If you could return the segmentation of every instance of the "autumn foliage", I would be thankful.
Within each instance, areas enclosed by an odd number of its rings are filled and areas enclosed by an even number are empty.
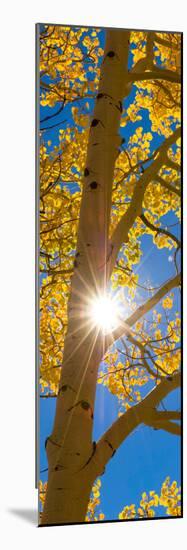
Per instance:
[[[118,420],[120,421],[136,407],[142,423],[179,435],[180,411],[157,410],[162,398],[180,385],[180,229],[181,183],[180,175],[181,153],[181,35],[177,33],[121,31],[118,42],[125,40],[124,82],[121,99],[113,96],[113,86],[109,71],[119,70],[121,50],[107,50],[102,30],[45,25],[40,28],[40,94],[41,112],[40,135],[40,399],[50,399],[60,395],[59,401],[62,412],[70,382],[63,378],[64,352],[70,329],[70,312],[72,288],[76,287],[76,277],[85,279],[85,293],[93,291],[94,285],[80,246],[81,218],[85,222],[84,205],[88,205],[88,231],[93,223],[91,205],[92,196],[100,199],[93,198],[95,220],[105,216],[104,224],[108,227],[105,254],[101,250],[92,262],[93,279],[104,273],[108,291],[118,298],[122,323],[102,344],[103,353],[99,353],[93,390],[90,397],[83,395],[77,403],[88,403],[83,412],[95,418],[94,399],[96,382],[118,398]],[[172,516],[180,515],[180,487],[168,477],[161,484],[160,495],[153,490],[142,494],[139,506],[127,503],[124,493],[124,507],[116,516],[121,520],[167,515]],[[146,241],[160,256],[161,267],[163,255],[169,258],[173,271],[153,282],[141,269],[147,252],[143,245]],[[84,521],[101,521],[106,520],[105,511],[100,509],[100,491],[102,487],[99,470],[92,478],[92,489]],[[150,392],[152,392],[154,414],[145,415],[144,398],[148,395],[151,408]],[[90,151],[103,139],[102,152],[98,151],[98,166]],[[112,185],[102,181],[103,162],[106,170],[109,157],[108,178]],[[123,434],[118,442],[110,427],[112,444],[115,451],[123,440]],[[40,482],[40,496],[43,507],[47,483]],[[61,444],[58,414],[58,431],[50,439]],[[78,416],[78,406],[67,400],[69,408]],[[108,86],[106,94],[102,88],[101,73]],[[111,458],[102,451],[103,466]],[[99,242],[98,237],[93,229],[93,242]],[[113,31],[105,31],[109,42]],[[100,119],[96,118],[94,108],[100,112]],[[112,124],[119,128],[116,136]],[[72,354],[77,352],[72,342]],[[79,330],[80,318],[78,313],[77,325]],[[79,421],[81,430],[82,417],[80,412]],[[96,457],[100,447],[97,441]],[[93,163],[88,165],[88,160],[93,158]],[[98,285],[103,285],[98,277]]]

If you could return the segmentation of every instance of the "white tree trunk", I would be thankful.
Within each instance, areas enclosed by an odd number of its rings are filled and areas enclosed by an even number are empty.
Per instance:
[[[42,517],[42,524],[78,522],[84,521],[92,485],[96,476],[96,470],[92,465],[91,459],[94,455],[95,447],[92,441],[93,417],[98,367],[103,355],[104,344],[102,335],[97,333],[95,328],[91,327],[89,316],[90,300],[106,288],[106,266],[110,248],[108,234],[111,205],[112,186],[115,162],[121,140],[118,133],[119,128],[123,97],[129,93],[126,84],[128,76],[128,45],[129,35],[128,31],[109,30],[107,34],[105,50],[101,70],[100,83],[90,130],[78,232],[77,252],[68,310],[68,330],[65,340],[63,365],[53,431],[47,442],[47,450],[49,469],[47,494]]]

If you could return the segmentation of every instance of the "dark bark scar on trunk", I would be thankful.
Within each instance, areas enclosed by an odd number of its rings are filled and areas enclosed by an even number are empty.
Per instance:
[[[115,450],[111,443],[107,440],[105,439],[104,441],[107,443],[110,448],[111,448],[112,452],[111,459],[113,457],[116,452],[116,448]]]
[[[70,411],[79,405],[85,410],[90,412],[91,419],[93,419],[93,411],[91,406],[87,401],[81,400],[79,401],[73,405],[68,409],[68,413]]]
[[[92,452],[86,463],[81,467],[79,471],[83,470],[90,462],[92,459],[96,451],[96,447],[97,445],[95,441],[94,441],[92,445],[93,445]]]
[[[73,387],[67,384],[62,385],[59,389],[59,390],[58,394],[63,393],[64,393],[69,389],[75,393],[76,393],[76,392]]]

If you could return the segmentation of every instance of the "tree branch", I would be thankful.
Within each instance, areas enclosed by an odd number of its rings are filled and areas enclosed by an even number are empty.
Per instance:
[[[162,429],[171,433],[175,435],[180,435],[181,433],[181,428],[180,424],[176,424],[175,422],[171,422],[171,420],[181,420],[181,413],[177,411],[159,411],[155,409],[154,409],[150,411],[150,416],[145,422],[145,424],[155,428],[156,429]]]
[[[167,236],[171,239],[177,244],[177,248],[180,248],[181,245],[179,240],[173,235],[168,231],[163,228],[154,226],[150,221],[149,223],[149,221],[143,213],[140,217],[144,224],[154,232],[155,232],[158,234],[160,233],[165,235]]]
[[[172,103],[173,105],[171,106],[175,105],[180,108],[180,103],[176,101],[176,100],[173,96],[169,88],[162,83],[164,82],[156,81],[152,83],[161,90],[167,95],[169,99]]]
[[[155,178],[157,182],[158,182],[164,187],[173,193],[177,194],[181,199],[181,192],[180,190],[176,188],[172,185],[167,182],[160,176],[156,176],[156,178]]]
[[[162,429],[174,435],[181,435],[181,427],[180,425],[173,422],[167,421],[162,421],[164,422],[160,422],[160,424],[155,424],[155,429]]]
[[[168,158],[167,159],[166,163],[168,167],[176,171],[180,171],[180,167],[178,163],[175,162]]]
[[[154,409],[153,416],[153,420],[156,422],[162,422],[166,420],[181,420],[181,412],[179,411],[162,411]]]
[[[133,225],[137,217],[141,215],[142,211],[142,206],[145,192],[148,185],[156,176],[158,172],[164,163],[167,157],[167,151],[170,146],[180,137],[181,133],[181,129],[177,128],[162,144],[155,152],[156,156],[155,160],[147,168],[136,184],[132,199],[127,211],[122,217],[119,222],[113,233],[111,238],[112,248],[112,253],[109,261],[107,266],[109,274],[111,274],[116,261],[117,256],[119,251],[122,244],[128,241],[128,237],[129,231]]]
[[[178,72],[165,69],[161,69],[155,66],[155,69],[151,71],[133,72],[129,73],[129,82],[133,83],[138,81],[153,80],[163,80],[176,83],[180,83],[181,81],[181,76]]]
[[[155,33],[153,31],[153,35],[154,41],[155,42],[162,45],[166,47],[174,50],[175,51],[181,51],[179,50],[180,46],[180,44],[178,48],[178,45],[173,43],[174,42],[169,42],[169,41],[160,37]]]
[[[105,353],[107,348],[112,344],[118,339],[125,335],[131,334],[131,331],[128,329],[132,326],[142,317],[148,313],[168,292],[180,284],[180,273],[175,276],[168,281],[150,298],[142,305],[137,308],[124,322],[121,322],[120,326],[115,330],[113,331],[111,335],[107,335],[105,339]]]
[[[124,441],[134,430],[138,426],[142,423],[146,424],[150,423],[151,414],[156,416],[158,418],[163,419],[163,413],[158,411],[155,412],[155,409],[159,404],[168,394],[179,386],[181,377],[179,372],[172,377],[172,381],[166,378],[159,383],[142,401],[133,407],[132,407],[116,420],[113,424],[104,434],[100,439],[97,444],[95,456],[95,466],[98,471],[99,476],[114,453]],[[166,419],[161,422],[162,426],[157,425],[157,429],[165,429],[171,433],[179,434],[179,426],[169,421],[169,412],[167,412]],[[179,414],[171,411],[170,415],[179,417]]]

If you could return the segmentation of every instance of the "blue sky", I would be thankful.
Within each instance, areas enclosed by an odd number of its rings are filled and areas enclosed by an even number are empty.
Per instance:
[[[159,493],[163,481],[167,476],[181,484],[181,473],[180,438],[161,430],[156,430],[140,425],[121,446],[107,466],[105,473],[101,478],[102,483],[101,490],[101,502],[100,509],[108,520],[116,519],[124,506],[132,503],[139,504],[142,491],[154,490]],[[171,251],[167,249],[158,249],[154,246],[150,234],[142,237],[141,246],[143,253],[137,271],[139,275],[139,283],[143,285],[148,276],[152,286],[157,286],[175,274],[173,261],[171,261]],[[93,433],[93,440],[97,440],[117,417],[119,408],[118,399],[110,393],[105,386],[97,386]],[[55,399],[42,399],[40,401],[40,470],[47,468],[47,463],[45,449],[45,440],[52,430],[55,407]],[[121,129],[121,135],[126,137],[126,142],[138,126],[143,126],[144,131],[151,131],[151,125],[147,113],[142,111],[142,120],[134,123],[128,123],[126,127]],[[67,105],[59,115],[43,124],[40,127],[56,124],[65,119],[68,121],[63,128],[72,124],[71,106]],[[164,405],[172,410],[180,407],[180,393],[177,389],[164,400]],[[51,140],[52,144],[49,150],[57,143],[60,124],[54,128],[41,133],[45,141]],[[41,119],[57,111],[60,104],[56,104],[54,108],[41,107]],[[174,214],[169,214],[163,218],[163,224],[172,225],[178,221]],[[158,147],[164,138],[154,134],[151,146],[153,150]],[[175,300],[175,310],[180,312],[180,305],[178,295],[174,290]],[[128,106],[134,95],[134,86],[131,93],[124,103],[124,107]],[[173,234],[180,237],[179,226],[172,227]],[[145,293],[140,291],[137,298],[141,303],[145,298]],[[100,35],[101,44],[104,46],[105,32],[103,29]],[[40,478],[44,481],[48,478],[46,472],[40,474]],[[91,115],[94,104],[92,98],[89,102]],[[165,515],[162,508],[157,514]],[[157,306],[157,312],[161,311],[161,306]]]

